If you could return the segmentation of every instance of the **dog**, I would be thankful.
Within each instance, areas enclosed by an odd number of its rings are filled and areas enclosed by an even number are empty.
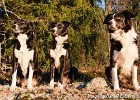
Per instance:
[[[140,87],[138,83],[137,76],[137,71],[139,58],[138,49],[138,41],[137,34],[135,31],[133,25],[132,27],[132,22],[131,20],[137,15],[132,13],[126,10],[123,11],[118,13],[112,14],[108,14],[103,23],[103,24],[107,24],[110,35],[111,48],[110,55],[110,68],[107,68],[108,71],[112,71],[111,72],[107,72],[111,74],[112,82],[114,89],[115,90],[120,90],[119,81],[125,81],[125,79],[130,78],[132,75],[132,80],[133,86],[135,90],[140,90]],[[119,78],[118,75],[118,71],[119,73]],[[107,75],[108,77],[111,75]],[[120,69],[119,71],[117,70]]]
[[[52,34],[53,40],[51,44],[50,53],[50,80],[51,78],[50,83],[50,88],[53,89],[54,87],[54,82],[57,82],[58,83],[58,87],[61,89],[63,89],[64,86],[62,85],[69,83],[71,83],[72,79],[71,80],[72,76],[72,71],[71,73],[72,69],[71,64],[69,51],[68,48],[69,50],[68,36],[68,32],[67,28],[69,27],[69,23],[68,21],[64,21],[62,22],[52,22],[50,25],[50,26],[52,29]]]
[[[16,84],[18,82],[16,77],[19,76],[19,77],[22,81],[22,83],[20,84],[25,85],[27,82],[27,87],[28,89],[32,89],[33,85],[33,73],[38,71],[37,68],[37,59],[36,44],[37,44],[36,40],[34,36],[34,32],[33,32],[35,27],[33,22],[30,22],[26,20],[22,19],[18,19],[14,24],[12,27],[12,31],[13,31],[15,37],[14,41],[13,54],[13,63],[12,68],[13,66],[12,82],[10,88],[11,91],[15,90]]]

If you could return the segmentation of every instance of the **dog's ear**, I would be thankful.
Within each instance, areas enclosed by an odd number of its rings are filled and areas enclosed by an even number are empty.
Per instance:
[[[132,25],[131,18],[137,17],[135,16],[138,14],[133,14],[133,13],[127,10],[125,10],[121,12],[125,17],[125,21],[126,27],[124,28],[126,31],[127,32],[129,28],[130,30]]]
[[[133,14],[133,13],[127,10],[125,10],[120,13],[124,14],[126,19],[129,19],[134,18],[138,15],[137,14]]]
[[[69,27],[69,23],[70,22],[66,21],[61,22],[66,26],[64,27]]]
[[[33,22],[29,22],[29,24],[30,30],[34,31],[35,29],[35,23]]]
[[[49,26],[50,28],[54,28],[57,23],[58,22],[49,22]]]
[[[108,14],[105,19],[103,23],[104,24],[108,24],[111,18],[112,14]]]

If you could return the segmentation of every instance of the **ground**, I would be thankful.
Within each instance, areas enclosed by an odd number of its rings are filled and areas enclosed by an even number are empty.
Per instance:
[[[69,85],[65,87],[65,89],[60,91],[56,86],[54,90],[50,90],[49,86],[48,84],[44,85],[37,86],[32,90],[23,89],[18,87],[16,89],[14,92],[9,91],[9,85],[1,85],[0,88],[0,100],[9,100],[13,99],[28,100],[28,99],[39,100],[43,99],[44,100],[82,100],[99,99],[107,99],[111,98],[114,99],[118,99],[127,100],[125,99],[134,100],[132,99],[139,100],[140,98],[140,92],[137,92],[133,90],[121,88],[121,91],[113,91],[107,84],[104,78],[98,77],[91,80],[91,81],[87,83],[81,82],[74,82],[74,83]]]
[[[31,90],[25,89],[18,87],[17,87],[15,91],[12,92],[9,90],[10,84],[11,73],[6,72],[6,73],[1,72],[0,83],[1,83],[0,88],[0,100],[10,100],[12,99],[17,100],[15,99],[26,100],[30,99],[33,100],[72,100],[82,100],[101,99],[107,99],[112,98],[110,99],[133,100],[139,100],[140,98],[140,92],[138,91],[134,91],[132,87],[131,86],[121,87],[121,90],[119,91],[113,91],[110,84],[108,84],[108,82],[102,71],[97,68],[93,69],[95,70],[87,69],[79,69],[79,76],[78,80],[77,80],[71,84],[67,85],[63,90],[59,90],[59,88],[57,87],[53,90],[50,89],[49,85],[49,81],[44,81],[41,85],[37,86],[36,86]],[[128,87],[130,88],[125,88]],[[44,78],[46,77],[42,77]],[[43,79],[45,80],[47,79]],[[84,71],[86,72],[83,72]],[[2,81],[3,80],[5,81]]]

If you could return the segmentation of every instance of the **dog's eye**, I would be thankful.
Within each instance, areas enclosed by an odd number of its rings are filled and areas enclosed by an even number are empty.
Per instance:
[[[62,25],[58,25],[58,29],[61,29],[63,26]]]
[[[63,27],[62,24],[58,24],[57,27],[60,29]]]
[[[121,18],[120,17],[116,17],[116,20],[120,20]]]
[[[20,25],[24,25],[24,23],[20,23]]]
[[[62,27],[63,26],[59,26],[58,29],[61,29]]]

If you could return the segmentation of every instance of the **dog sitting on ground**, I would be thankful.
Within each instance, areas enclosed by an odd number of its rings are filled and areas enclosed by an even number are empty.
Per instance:
[[[37,61],[36,44],[36,40],[34,36],[34,24],[25,20],[21,19],[20,19],[16,21],[12,27],[13,33],[14,31],[15,38],[14,42],[13,55],[13,66],[12,64],[13,69],[12,82],[10,89],[11,91],[15,90],[16,84],[17,82],[18,84],[17,77],[18,75],[21,81],[21,85],[24,86],[25,86],[27,82],[27,87],[28,89],[32,89],[35,80],[35,82],[37,82],[33,77],[34,71],[37,74],[39,70],[37,68]]]
[[[61,22],[54,22],[50,24],[50,25],[52,29],[52,35],[53,39],[50,50],[50,57],[51,55],[50,62],[50,75],[51,73],[50,88],[53,89],[54,87],[54,82],[58,82],[58,87],[61,89],[63,89],[63,85],[66,83],[71,83],[73,79],[72,80],[73,76],[73,74],[72,70],[73,72],[71,65],[70,56],[68,48],[69,48],[69,44],[67,40],[68,40],[68,31],[67,29],[69,25],[69,22],[65,21]]]
[[[119,84],[118,78],[121,80],[119,81],[127,82],[125,81],[127,78],[131,78],[132,75],[132,82],[135,90],[140,90],[140,87],[138,83],[137,76],[137,72],[139,56],[138,51],[138,43],[137,34],[135,31],[133,26],[132,25],[131,18],[135,17],[136,15],[126,10],[119,13],[112,14],[108,14],[104,21],[104,24],[107,24],[109,30],[110,36],[111,47],[110,58],[110,68],[107,68],[106,73],[109,71],[108,73],[110,73],[111,74],[112,82],[114,89],[114,90],[118,90],[120,89]],[[118,69],[120,69],[119,72],[119,78],[118,75]],[[107,75],[108,77],[111,75]]]

